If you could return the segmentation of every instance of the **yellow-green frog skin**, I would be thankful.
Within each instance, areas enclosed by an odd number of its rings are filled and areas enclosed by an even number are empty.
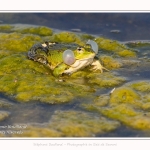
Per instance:
[[[53,75],[57,77],[62,75],[65,74],[71,75],[71,74],[88,66],[91,65],[93,66],[92,70],[100,70],[102,73],[104,68],[100,63],[98,59],[97,61],[94,57],[96,56],[96,53],[92,50],[91,45],[87,44],[86,43],[84,47],[83,45],[82,47],[76,44],[55,43],[46,42],[43,44],[35,44],[28,52],[28,58],[46,65],[53,71]],[[66,50],[69,49],[73,52],[75,59],[73,63],[69,65],[64,62],[63,58],[63,54],[65,50]]]

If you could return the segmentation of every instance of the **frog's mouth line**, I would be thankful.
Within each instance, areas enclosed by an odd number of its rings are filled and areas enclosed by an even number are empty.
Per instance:
[[[71,67],[76,68],[83,68],[87,66],[93,62],[93,58],[95,57],[92,57],[88,58],[76,60],[74,64],[70,65]]]
[[[95,56],[95,53],[93,53],[93,54],[86,58],[80,59],[81,58],[76,58],[76,60],[87,60],[92,58],[92,60]]]

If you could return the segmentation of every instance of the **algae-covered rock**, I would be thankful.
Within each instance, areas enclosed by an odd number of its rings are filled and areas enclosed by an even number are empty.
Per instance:
[[[136,90],[140,91],[141,92],[149,92],[150,90],[150,81],[138,81],[133,83],[130,85],[130,86]]]
[[[121,122],[127,126],[129,126],[136,129],[143,130],[149,130],[150,128],[150,113],[149,115],[150,105],[149,92],[144,90],[139,93],[135,88],[135,86],[134,85],[132,89],[132,85],[136,83],[130,82],[129,83],[125,84],[125,86],[120,87],[113,90],[110,95],[103,95],[103,94],[99,96],[90,102],[82,104],[81,107],[86,109],[90,111],[98,112],[109,118],[120,121]],[[139,83],[143,83],[145,81],[139,81]],[[137,85],[139,85],[138,83],[137,81]]]
[[[38,42],[41,42],[42,40],[42,38],[36,35],[23,35],[19,33],[1,33],[0,36],[0,49],[3,51],[0,51],[0,55],[5,55],[6,52],[5,51],[21,52],[27,52],[32,46],[34,44]]]
[[[109,109],[110,108],[104,108],[100,110],[99,108],[99,110],[102,114],[113,119],[118,120],[125,124],[126,125],[136,129],[145,130],[149,130],[150,128],[150,119],[148,114],[147,116],[147,113],[139,111],[135,109],[133,109],[133,107],[129,105],[125,104],[121,104],[121,105],[116,106]]]
[[[97,43],[100,49],[110,52],[113,52],[122,57],[136,57],[136,52],[135,52],[127,47],[123,44],[121,44],[117,41],[116,41],[109,39],[101,37],[96,38],[95,40]]]
[[[0,64],[1,68],[0,73],[1,76],[0,81],[0,91],[8,94],[16,98],[21,101],[38,100],[44,101],[52,103],[57,102],[55,101],[60,102],[60,101],[65,102],[71,99],[72,98],[72,94],[68,91],[69,92],[64,92],[64,91],[59,84],[53,81],[54,77],[49,75],[50,73],[48,68],[44,68],[44,66],[39,64],[39,65],[27,59],[25,55],[19,54],[15,54],[4,58],[0,60]],[[59,85],[62,90],[58,90],[57,87],[59,87]]]
[[[14,133],[16,134],[10,134],[6,136],[13,137],[60,137],[62,136],[61,132],[55,130],[47,127],[46,125],[38,125],[40,126],[36,125],[28,125],[27,128],[21,131],[21,134]]]
[[[51,36],[53,33],[52,29],[51,29],[47,27],[42,26],[40,27],[31,27],[19,30],[17,31],[24,34],[30,34],[28,33],[32,34],[35,34],[41,36]]]
[[[93,137],[97,135],[95,134],[100,134],[109,132],[113,130],[114,130],[120,126],[120,123],[117,121],[115,121],[108,119],[105,118],[100,115],[93,116],[93,113],[88,113],[80,111],[77,111],[70,110],[66,111],[55,111],[48,123],[39,124],[41,123],[35,124],[28,124],[26,128],[24,129],[22,129],[21,134],[8,134],[7,136],[12,137],[10,136],[17,137]]]
[[[137,54],[133,51],[127,49],[117,52],[118,55],[122,57],[135,57],[136,55]]]
[[[122,67],[122,63],[118,60],[113,58],[113,57],[105,55],[101,56],[100,55],[100,59],[103,65],[108,69],[117,69],[121,67]]]
[[[88,39],[93,40],[95,39],[95,37],[89,34],[82,34],[81,37],[83,40],[90,40]]]
[[[117,86],[121,84],[127,80],[123,77],[117,76],[112,73],[108,72],[105,72],[101,74],[99,73],[91,73],[87,76],[88,80],[88,83],[92,84],[96,84],[100,86],[101,87],[107,87],[105,88]]]
[[[76,43],[80,45],[84,45],[84,43],[80,38],[79,36],[71,32],[62,32],[54,34],[51,40],[58,42],[71,43]]]
[[[0,121],[2,121],[6,119],[10,114],[9,112],[5,111],[0,111]]]
[[[95,136],[95,134],[99,134],[101,133],[108,132],[115,129],[121,125],[116,121],[107,120],[107,119],[101,116],[93,116],[93,114],[91,113],[87,113],[79,111],[57,111],[52,117],[50,121],[49,127],[54,129],[60,132],[62,132],[62,136],[67,137],[84,137]]]
[[[37,100],[42,102],[51,103],[62,103],[67,102],[73,99],[75,97],[72,95],[81,96],[79,95],[85,96],[88,94],[85,92],[89,90],[88,86],[81,85],[73,82],[61,82],[57,82],[50,72],[49,68],[45,67],[42,65],[38,63],[36,63],[27,59],[25,55],[21,54],[22,53],[18,54],[11,55],[0,60],[0,68],[1,66],[0,75],[1,75],[0,82],[0,91],[5,93],[10,96],[15,98],[20,101],[26,101]]]
[[[0,25],[0,32],[7,32],[11,31],[12,28],[13,30],[13,26],[11,25],[7,25],[9,24],[5,25]]]
[[[10,134],[7,136],[34,137],[83,137],[96,136],[97,134],[106,133],[118,128],[121,123],[135,129],[146,130],[150,130],[150,97],[149,93],[150,89],[150,81],[143,81],[129,82],[128,84],[124,84],[127,80],[125,76],[112,72],[114,68],[116,72],[124,70],[133,64],[132,66],[133,70],[137,64],[140,65],[135,51],[122,44],[117,41],[115,41],[101,37],[96,38],[100,51],[98,52],[97,57],[101,62],[103,66],[111,71],[105,71],[101,73],[97,71],[87,70],[92,67],[90,66],[69,76],[64,76],[60,78],[55,78],[52,74],[51,70],[45,65],[32,61],[27,58],[27,52],[34,44],[44,42],[46,38],[49,41],[68,43],[76,43],[83,46],[89,38],[94,41],[95,37],[87,34],[77,34],[70,32],[62,32],[56,33],[47,27],[27,26],[22,27],[10,25],[0,26],[0,82],[0,92],[1,92],[20,102],[38,101],[50,104],[55,104],[68,103],[72,106],[72,101],[77,104],[72,107],[75,109],[81,107],[80,111],[75,110],[57,111],[52,115],[48,123],[33,125],[29,124],[22,134]],[[11,103],[6,102],[0,99],[0,108],[6,109],[12,107]],[[10,113],[8,112],[0,111],[0,118],[1,121],[8,117]],[[110,89],[115,89],[109,94]],[[121,59],[125,56],[124,60]]]
[[[52,29],[48,27],[42,26],[34,26],[28,25],[18,24],[20,25],[16,24],[12,25],[6,24],[4,25],[0,25],[0,31],[3,32],[11,33],[13,32],[25,34],[33,34],[41,36],[51,36],[53,33]]]
[[[140,97],[141,99],[140,95],[130,88],[126,87],[121,87],[119,88],[118,88],[115,90],[114,91],[111,95],[110,98],[110,106],[112,103],[112,105],[116,104],[114,105],[118,105],[122,103],[134,104],[135,106],[137,103],[137,106],[140,101]]]
[[[126,125],[127,126],[131,127],[135,129],[144,130],[149,130],[150,128],[150,123],[149,112],[142,111],[134,108],[132,105],[128,104],[124,104],[124,103],[114,106],[110,106],[108,105],[105,107],[99,107],[94,104],[85,104],[81,106],[88,110],[93,111],[99,112],[99,113],[104,115],[104,116],[112,119],[117,120]]]
[[[52,30],[46,27],[30,26],[23,26],[15,25],[7,26],[7,25],[0,28],[5,28],[9,30],[9,33],[0,33],[0,78],[0,92],[4,92],[5,94],[10,96],[21,102],[25,102],[34,100],[53,104],[56,103],[63,103],[68,102],[79,97],[88,97],[93,98],[94,96],[93,94],[96,90],[95,85],[106,88],[120,85],[126,81],[125,77],[117,76],[110,72],[100,73],[91,71],[91,73],[87,72],[87,70],[80,71],[74,74],[69,77],[64,77],[63,82],[58,81],[53,77],[50,69],[46,66],[37,62],[32,61],[27,58],[27,53],[30,48],[36,43],[41,42],[45,39],[45,35],[50,40],[58,42],[71,43],[76,43],[82,45],[87,41],[87,38],[94,39],[94,37],[89,35],[83,34],[77,34],[70,32],[66,32],[54,33],[52,36]],[[104,65],[108,66],[108,68],[120,68],[120,63],[116,60],[109,56],[101,57],[103,61]],[[117,47],[122,47],[124,51],[125,46],[121,45],[116,42],[116,45],[120,45]],[[105,43],[104,41],[108,42],[108,39],[100,39]],[[120,52],[120,48],[119,50],[116,52]],[[98,44],[100,42],[98,39]]]

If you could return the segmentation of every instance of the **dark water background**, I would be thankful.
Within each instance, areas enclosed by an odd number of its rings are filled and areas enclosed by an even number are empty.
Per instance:
[[[46,26],[57,29],[70,31],[74,30],[96,35],[99,35],[120,41],[143,40],[150,40],[150,13],[0,13],[0,24],[17,24],[15,23],[28,24],[39,25]],[[17,123],[22,123],[33,122],[42,123],[47,121],[56,109],[64,110],[68,109],[73,109],[78,110],[78,103],[75,102],[67,104],[55,105],[50,105],[38,103],[30,103],[22,104],[8,98],[2,94],[0,94],[0,97],[4,99],[9,102],[16,104],[8,110],[11,112],[11,117],[1,122],[1,125]],[[112,132],[101,135],[96,135],[99,137],[138,137],[147,136],[142,131],[134,130],[129,128],[122,125],[120,128]],[[143,78],[148,78],[150,72],[147,74],[143,73]]]
[[[138,40],[146,40],[150,39],[150,13],[0,13],[0,23],[10,23],[8,24],[15,23],[31,24],[36,25],[44,25],[49,27],[58,29],[63,30],[79,29],[83,32],[85,32],[91,34],[102,35],[109,38],[114,39],[121,41]],[[119,30],[119,32],[116,32],[112,30]]]

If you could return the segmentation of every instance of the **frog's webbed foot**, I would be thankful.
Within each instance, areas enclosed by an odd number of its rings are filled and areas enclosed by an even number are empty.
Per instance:
[[[41,63],[46,64],[47,64],[47,60],[45,56],[43,55],[38,54],[37,51],[38,50],[43,51],[47,56],[48,51],[48,47],[44,47],[42,44],[38,43],[38,44],[33,45],[28,52],[28,58]]]
[[[104,70],[109,71],[109,70],[102,66],[100,62],[98,61],[100,60],[94,60],[92,64],[91,65],[93,66],[91,70],[94,71],[100,70],[101,74],[103,71]]]

